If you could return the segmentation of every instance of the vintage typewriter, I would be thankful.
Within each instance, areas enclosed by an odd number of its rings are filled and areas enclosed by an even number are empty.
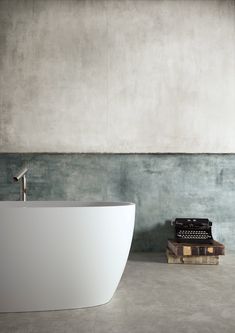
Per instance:
[[[175,228],[175,239],[177,242],[192,243],[209,243],[209,244],[213,243],[212,231],[211,230],[212,222],[205,218],[176,218],[172,223],[172,224]]]

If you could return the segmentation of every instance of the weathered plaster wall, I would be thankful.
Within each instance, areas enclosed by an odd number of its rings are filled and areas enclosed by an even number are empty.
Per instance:
[[[26,162],[30,168],[28,175],[28,200],[68,200],[91,201],[132,201],[136,203],[136,222],[134,238],[132,247],[132,251],[165,251],[167,238],[172,237],[172,229],[169,224],[169,220],[178,217],[209,217],[213,222],[213,232],[215,239],[225,243],[227,251],[235,250],[235,180],[234,172],[235,168],[235,155],[181,154],[0,154],[0,200],[19,200],[19,184],[13,183],[12,176]]]
[[[235,1],[197,0],[193,1],[111,0],[104,1],[50,0],[0,0],[0,152],[235,152],[235,96]]]

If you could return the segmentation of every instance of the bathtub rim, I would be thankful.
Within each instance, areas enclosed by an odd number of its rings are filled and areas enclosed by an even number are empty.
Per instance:
[[[3,208],[58,208],[115,208],[122,207],[135,206],[135,203],[130,202],[114,201],[85,201],[61,200],[35,200],[23,202],[23,201],[13,201],[6,200],[8,201],[0,201],[0,209]]]

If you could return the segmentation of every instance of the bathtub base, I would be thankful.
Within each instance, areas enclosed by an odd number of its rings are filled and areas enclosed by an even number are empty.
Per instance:
[[[134,224],[135,206],[131,205],[100,207],[21,207],[10,207],[1,205],[0,211],[0,312],[15,312],[72,309],[102,305],[110,301],[114,294],[123,273],[129,253],[133,232]]]

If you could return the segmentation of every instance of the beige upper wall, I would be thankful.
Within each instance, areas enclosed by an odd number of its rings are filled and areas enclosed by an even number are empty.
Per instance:
[[[235,1],[176,1],[139,1],[78,1],[62,0],[32,1],[10,1],[0,1],[0,152],[196,152],[235,152]]]

